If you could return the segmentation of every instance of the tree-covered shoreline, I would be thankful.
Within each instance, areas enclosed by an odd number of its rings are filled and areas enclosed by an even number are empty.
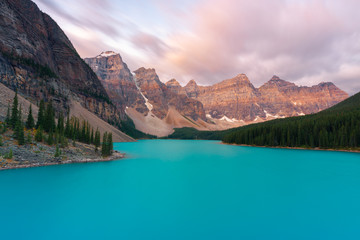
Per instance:
[[[105,132],[101,143],[100,131],[97,128],[96,130],[90,125],[88,121],[82,121],[74,116],[70,117],[70,113],[66,113],[66,121],[62,112],[56,113],[56,112],[51,101],[46,103],[42,100],[40,101],[38,114],[36,124],[32,112],[32,105],[30,105],[26,121],[24,122],[22,118],[22,106],[19,104],[17,92],[16,91],[11,107],[9,102],[5,122],[0,124],[1,135],[9,131],[13,131],[12,137],[13,136],[19,146],[31,144],[35,142],[43,143],[49,146],[56,146],[55,157],[60,157],[62,154],[62,149],[67,149],[70,143],[75,147],[77,142],[95,146],[93,151],[97,152],[101,146],[100,154],[104,157],[112,156],[113,150],[112,133]]]
[[[314,149],[356,150],[360,149],[360,92],[342,102],[328,109],[315,114],[304,116],[273,120],[265,122],[253,124],[237,128],[220,131],[201,131],[191,128],[176,129],[174,133],[167,137],[173,139],[196,139],[221,140],[225,143],[232,144],[255,146]]]
[[[245,144],[258,146],[285,147],[315,148],[326,149],[356,149],[360,147],[360,92],[352,97],[327,110],[314,114],[306,116],[280,119],[262,123],[245,126],[225,135],[222,140],[225,143]]]

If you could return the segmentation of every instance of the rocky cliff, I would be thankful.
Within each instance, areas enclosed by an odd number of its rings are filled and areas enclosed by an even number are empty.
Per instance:
[[[148,109],[146,108],[145,101],[140,92],[134,81],[133,76],[127,65],[123,61],[120,55],[115,53],[111,51],[107,51],[102,53],[94,58],[85,58],[84,60],[93,70],[101,81],[113,103],[114,103],[123,114],[125,114],[126,107],[133,107],[139,112],[143,113],[147,113]]]
[[[35,102],[41,99],[49,100],[52,99],[58,109],[64,111],[69,108],[71,98],[79,102],[86,108],[97,115],[106,120],[113,119],[120,119],[124,117],[117,111],[115,106],[111,102],[104,88],[96,75],[86,63],[80,58],[75,49],[67,37],[61,29],[52,18],[39,10],[35,3],[29,0],[2,0],[0,3],[0,81],[12,89],[16,89],[23,95]]]
[[[185,90],[176,79],[172,79],[167,82],[166,83],[167,88],[174,93],[179,94],[187,94]]]
[[[96,73],[103,84],[112,101],[121,109],[125,111],[127,107],[136,109],[136,111],[146,115],[150,113],[160,119],[164,119],[167,115],[170,107],[174,107],[179,113],[194,120],[201,119],[206,119],[202,104],[198,101],[190,98],[184,93],[177,92],[168,85],[162,83],[156,73],[155,69],[150,69],[140,68],[132,73],[122,59],[120,55],[110,51],[103,53],[96,57],[84,59]],[[183,88],[173,79],[174,87],[178,87],[180,90]]]
[[[260,103],[263,108],[266,109],[269,114],[285,116],[294,116],[315,113],[330,107],[347,98],[349,95],[338,88],[332,83],[323,83],[310,87],[306,87],[304,86],[300,87],[292,83],[282,80],[278,76],[273,76],[272,79],[259,88],[258,90],[261,95],[261,99]]]
[[[276,76],[259,88],[254,87],[245,74],[240,74],[235,77],[210,86],[198,86],[194,80],[189,81],[183,88],[176,79],[171,79],[165,84],[161,82],[154,69],[140,68],[132,73],[122,59],[120,55],[113,52],[105,52],[96,57],[84,59],[96,73],[103,84],[112,101],[132,118],[139,129],[146,132],[157,135],[160,131],[162,136],[171,131],[173,127],[181,127],[185,124],[189,126],[189,121],[180,120],[181,115],[192,123],[197,129],[208,129],[215,130],[233,127],[260,121],[264,121],[278,118],[303,115],[317,112],[332,106],[349,96],[331,83],[324,83],[311,87],[300,87],[292,83],[282,80]],[[151,132],[147,131],[151,127]]]
[[[283,117],[296,116],[315,113],[330,107],[347,98],[348,94],[341,90],[331,83],[323,83],[310,87],[298,86],[292,83],[282,80],[276,76],[259,88],[255,88],[251,83],[245,74],[241,74],[231,79],[228,79],[211,86],[198,86],[193,79],[183,89],[178,91],[185,91],[188,96],[202,102],[205,110],[209,117],[217,119],[221,118],[226,120],[235,122],[241,120],[247,122],[260,121]]]

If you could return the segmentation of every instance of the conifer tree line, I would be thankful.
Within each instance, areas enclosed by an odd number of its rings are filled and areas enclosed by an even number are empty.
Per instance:
[[[335,107],[316,114],[302,117],[295,117],[286,119],[282,119],[256,124],[250,125],[233,130],[230,134],[226,134],[223,138],[224,143],[231,143],[252,145],[265,146],[303,147],[329,149],[351,149],[360,147],[360,94],[357,94]]]
[[[12,106],[8,105],[7,115],[5,121],[6,127],[14,130],[14,136],[20,146],[26,144],[25,133],[25,129],[30,130],[35,130],[35,140],[38,142],[44,142],[49,145],[57,145],[56,155],[60,155],[59,144],[61,148],[68,147],[69,141],[70,139],[75,146],[75,141],[94,145],[97,152],[101,145],[101,154],[104,156],[110,156],[113,151],[112,133],[105,132],[103,136],[103,141],[101,144],[101,135],[99,129],[94,129],[87,120],[80,121],[80,119],[73,116],[70,119],[70,114],[68,113],[65,121],[64,114],[61,112],[57,114],[51,101],[46,103],[41,99],[39,106],[37,122],[35,123],[33,116],[31,103],[30,106],[25,124],[22,119],[22,106],[19,105],[17,91],[13,100]],[[28,139],[32,137],[29,134]],[[30,140],[27,142],[31,142],[31,138]]]

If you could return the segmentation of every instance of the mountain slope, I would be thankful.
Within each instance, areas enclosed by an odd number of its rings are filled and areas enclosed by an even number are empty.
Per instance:
[[[173,91],[166,85],[160,81],[155,69],[150,69],[140,68],[132,73],[124,62],[119,54],[110,51],[106,51],[93,58],[89,58],[83,59],[95,72],[103,84],[112,101],[121,111],[132,119],[137,129],[145,133],[160,136],[165,136],[173,132],[173,128],[181,126],[201,127],[191,122],[197,122],[201,123],[207,121],[205,115],[202,104],[198,101],[187,97],[186,94],[180,94]]]
[[[117,110],[115,105],[112,104],[106,91],[94,72],[80,57],[67,37],[54,20],[46,14],[40,11],[36,4],[29,0],[2,0],[0,3],[0,82],[13,90],[17,89],[20,94],[35,103],[42,99],[46,101],[52,100],[57,110],[64,112],[68,111],[73,101],[79,102],[85,108],[106,121],[112,120],[117,122],[126,117],[126,116]]]
[[[310,87],[297,86],[293,83],[282,80],[278,77],[274,75],[269,81],[259,88],[255,88],[244,73],[211,86],[198,86],[193,79],[181,90],[177,89],[178,92],[183,91],[190,97],[198,100],[203,103],[206,113],[212,118],[218,119],[223,118],[232,120],[233,122],[242,121],[249,123],[293,116],[299,116],[318,112],[332,106],[348,97],[346,93],[339,89],[333,83],[323,83]]]
[[[28,0],[3,0],[0,4],[0,69],[1,81],[6,85],[13,89],[17,88],[22,93],[38,99],[42,98],[47,99],[56,96],[59,102],[66,105],[68,97],[77,96],[82,103],[86,107],[104,118],[109,117],[109,112],[115,113],[115,108],[109,102],[108,96],[103,86],[94,73],[83,61],[79,56],[69,40],[57,24],[47,15],[41,12],[35,4]]]
[[[105,88],[109,96],[112,101],[125,116],[125,107],[131,107],[136,108],[139,112],[143,113],[147,112],[144,99],[141,95],[133,79],[133,75],[126,64],[123,61],[120,55],[115,53],[111,51],[107,51],[102,53],[94,58],[85,58],[84,60],[94,71]]]

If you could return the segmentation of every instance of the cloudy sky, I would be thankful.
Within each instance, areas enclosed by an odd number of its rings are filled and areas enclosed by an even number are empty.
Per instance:
[[[198,0],[35,0],[41,10],[52,16],[68,36],[82,57],[93,57],[106,50],[112,50],[120,53],[132,71],[140,67],[155,68],[163,82],[175,77],[181,84],[185,84],[191,79],[195,79],[199,84],[209,85],[245,72],[254,86],[259,86],[269,80],[275,74],[283,79],[302,85],[310,86],[323,82],[331,81],[350,94],[360,91],[360,0]]]

